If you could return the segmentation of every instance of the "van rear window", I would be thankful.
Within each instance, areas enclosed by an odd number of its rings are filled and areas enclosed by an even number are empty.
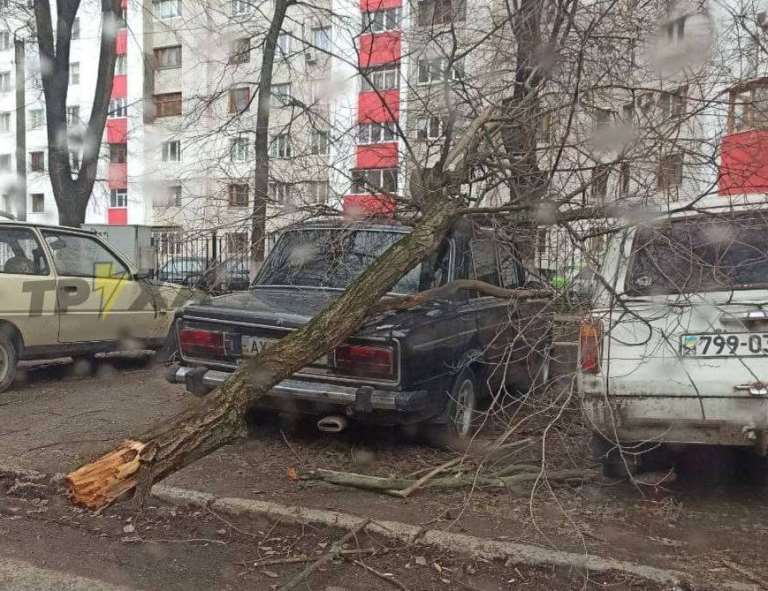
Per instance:
[[[664,225],[640,228],[635,236],[625,292],[630,295],[655,295],[740,290],[754,288],[768,288],[768,212],[761,214],[751,212],[747,214],[707,215],[702,214],[692,218],[675,220]]]

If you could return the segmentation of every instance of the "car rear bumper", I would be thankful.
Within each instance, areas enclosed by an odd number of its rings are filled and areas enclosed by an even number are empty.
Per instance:
[[[595,429],[608,439],[629,442],[654,441],[665,443],[722,445],[727,446],[752,446],[764,455],[768,446],[768,396],[699,397],[667,396],[614,396],[584,395],[582,404],[586,417]]]
[[[427,390],[402,391],[398,390],[382,390],[367,386],[344,385],[295,379],[287,379],[274,386],[268,395],[259,400],[258,406],[272,407],[284,410],[289,408],[298,412],[308,412],[320,414],[326,411],[343,412],[349,416],[368,415],[375,412],[384,413],[391,418],[402,418],[392,422],[409,422],[415,418],[422,419],[432,416],[441,410],[435,408],[434,399]],[[212,369],[181,366],[170,367],[167,377],[169,382],[185,384],[189,392],[198,395],[204,395],[222,384],[230,377],[231,373]]]

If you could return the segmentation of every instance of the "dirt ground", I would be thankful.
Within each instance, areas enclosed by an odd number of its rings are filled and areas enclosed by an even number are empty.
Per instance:
[[[288,472],[305,476],[318,467],[385,476],[400,476],[439,465],[456,455],[404,437],[401,431],[389,429],[353,429],[341,435],[324,435],[305,425],[282,423],[269,415],[255,418],[249,438],[207,457],[168,479],[167,484],[218,494],[343,511],[377,519],[397,520],[435,528],[627,560],[688,572],[706,588],[719,589],[721,582],[768,580],[768,509],[763,501],[766,485],[742,482],[715,469],[717,462],[705,455],[692,462],[676,481],[662,486],[634,486],[601,478],[571,486],[550,488],[544,478],[535,489],[499,489],[421,490],[408,500],[291,477]],[[0,461],[50,473],[64,472],[106,449],[130,433],[136,433],[194,403],[183,395],[181,387],[165,384],[160,372],[135,361],[101,362],[91,376],[75,376],[67,365],[31,368],[20,387],[0,398]],[[7,555],[24,548],[39,527],[51,528],[60,533],[43,536],[46,546],[69,551],[71,535],[84,535],[77,564],[86,576],[91,564],[97,573],[107,556],[121,562],[113,581],[152,590],[150,575],[170,579],[162,586],[175,588],[172,574],[184,554],[217,556],[215,568],[201,558],[188,566],[191,574],[204,569],[200,581],[220,581],[204,588],[270,588],[266,585],[236,587],[242,577],[259,577],[260,570],[237,565],[236,555],[247,555],[244,565],[259,560],[252,536],[235,535],[216,516],[179,514],[171,523],[160,519],[169,509],[152,509],[146,518],[161,520],[146,538],[172,530],[175,540],[201,538],[221,540],[209,531],[183,529],[195,526],[228,530],[226,544],[211,542],[125,542],[118,533],[99,542],[62,519],[86,523],[92,517],[65,507],[54,494],[48,505],[55,516],[27,526],[2,514],[0,548]],[[461,558],[429,555],[426,567],[414,563],[411,550],[391,548],[365,564],[391,572],[410,589],[579,589],[585,583],[582,574],[518,571],[500,564],[472,566],[478,576],[462,587]],[[549,429],[543,446],[541,424],[524,424],[513,437],[533,441],[505,462],[540,462],[544,450],[546,471],[568,468],[591,469],[587,437],[576,421],[563,419]],[[380,589],[388,585],[362,567],[346,562],[329,570],[328,579],[315,579],[309,588]],[[314,532],[290,551],[311,554],[317,544],[339,538],[339,532]],[[463,463],[468,473],[477,469],[483,442],[470,449]],[[271,585],[300,569],[294,565],[278,565],[268,570],[279,575]],[[121,525],[123,508],[105,514],[106,523]],[[640,588],[627,581],[609,580],[608,588]],[[296,536],[295,527],[280,525],[285,539]],[[160,572],[142,562],[162,557]],[[435,561],[444,569],[452,569],[445,584]],[[87,555],[97,548],[100,559],[91,561]]]

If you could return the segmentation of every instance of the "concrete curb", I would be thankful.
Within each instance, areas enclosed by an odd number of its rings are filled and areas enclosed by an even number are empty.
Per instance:
[[[534,566],[554,566],[596,572],[620,572],[630,574],[653,582],[670,585],[672,590],[682,590],[681,583],[688,578],[683,573],[634,563],[591,555],[553,550],[531,545],[491,540],[467,535],[422,528],[409,524],[391,521],[374,521],[366,527],[366,531],[406,543],[418,542],[445,550],[488,559],[511,560],[516,563]],[[213,495],[165,485],[154,485],[152,495],[159,500],[177,505],[192,505],[209,508],[232,515],[253,515],[275,517],[297,523],[309,523],[352,530],[366,519],[354,515],[332,511],[282,505],[277,503],[239,498],[217,497]],[[738,583],[730,583],[720,587],[740,591],[755,591],[755,587]]]

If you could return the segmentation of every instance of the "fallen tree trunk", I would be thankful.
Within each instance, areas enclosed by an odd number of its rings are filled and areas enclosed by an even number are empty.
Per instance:
[[[142,505],[153,483],[210,453],[238,437],[244,429],[244,416],[250,404],[271,390],[273,386],[310,363],[345,340],[359,328],[372,309],[400,278],[435,249],[446,235],[458,212],[459,202],[447,197],[443,191],[434,191],[432,200],[411,232],[391,247],[375,262],[337,299],[307,325],[266,348],[260,355],[238,369],[225,384],[206,398],[202,407],[178,416],[168,424],[132,440],[138,453],[120,454],[121,448],[73,472],[67,479],[70,496],[75,503],[94,509],[102,508],[122,494],[136,487],[136,503]]]

